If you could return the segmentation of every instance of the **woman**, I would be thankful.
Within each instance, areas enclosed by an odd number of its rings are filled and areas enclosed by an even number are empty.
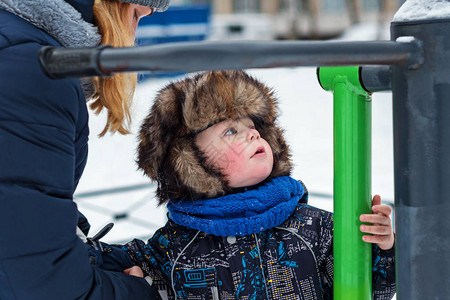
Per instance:
[[[78,212],[72,196],[84,168],[87,156],[88,124],[87,100],[92,98],[91,108],[98,112],[105,108],[109,113],[103,134],[109,132],[127,133],[127,123],[130,119],[129,107],[136,80],[128,74],[105,79],[85,80],[72,79],[52,80],[45,77],[40,68],[37,57],[40,48],[47,45],[63,47],[86,47],[106,43],[116,46],[127,46],[132,45],[137,24],[140,18],[156,10],[163,11],[167,8],[169,0],[94,0],[69,0],[0,0],[0,299],[152,299],[151,289],[145,280],[119,272],[103,271],[90,262],[87,247],[76,235]]]

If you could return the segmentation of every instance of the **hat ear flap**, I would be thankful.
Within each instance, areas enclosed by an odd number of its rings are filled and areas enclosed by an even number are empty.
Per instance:
[[[289,176],[291,172],[292,166],[291,157],[288,145],[287,145],[283,136],[283,130],[276,126],[268,126],[261,135],[268,143],[272,150],[274,159],[274,163],[272,172],[269,178],[271,179],[276,177],[283,176]]]
[[[167,150],[175,137],[180,126],[178,117],[180,109],[180,101],[177,100],[176,89],[173,87],[165,90],[156,97],[155,101],[150,113],[146,118],[141,126],[139,137],[138,156],[137,164],[139,168],[143,170],[145,174],[153,180],[157,180],[158,174],[165,158],[167,154]]]
[[[201,154],[199,154],[199,150],[193,145],[193,141],[185,138],[181,138],[173,146],[170,150],[169,158],[175,172],[184,185],[188,187],[198,194],[203,194],[209,197],[216,196],[224,193],[224,182],[220,173],[203,166],[199,163]]]
[[[139,137],[140,143],[138,147],[138,158],[137,163],[139,168],[143,170],[145,174],[151,178],[152,180],[156,180],[157,176],[157,171],[159,167],[162,160],[162,153],[158,150],[163,149],[162,143],[155,144],[158,139],[159,132],[154,130],[152,123],[153,119],[148,117],[141,126],[140,134]]]

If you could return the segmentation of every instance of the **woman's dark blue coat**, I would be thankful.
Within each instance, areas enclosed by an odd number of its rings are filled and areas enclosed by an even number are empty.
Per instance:
[[[91,20],[93,0],[5,0],[2,5],[9,5],[8,11],[0,8],[0,299],[153,299],[150,288],[144,279],[126,275],[120,272],[104,271],[90,264],[87,247],[76,235],[78,212],[72,196],[85,165],[87,157],[88,127],[88,114],[83,91],[77,79],[50,80],[43,74],[39,65],[37,53],[41,47],[46,45],[61,46],[72,45],[60,35],[50,33],[54,29],[70,29],[84,21],[68,2],[81,11],[84,20]],[[47,15],[58,14],[61,18],[61,1],[72,12],[78,15],[79,20],[72,16],[67,22],[62,22],[55,27],[51,27],[54,18],[47,18]],[[93,35],[91,43],[98,44],[98,36]],[[22,9],[27,19],[18,16]],[[43,10],[50,5],[54,5],[52,9]],[[31,7],[40,2],[40,7]],[[37,27],[41,24],[46,31]],[[42,13],[36,10],[43,9]]]

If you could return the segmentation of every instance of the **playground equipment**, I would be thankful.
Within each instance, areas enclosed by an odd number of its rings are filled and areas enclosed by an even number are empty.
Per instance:
[[[318,78],[323,88],[333,92],[334,98],[334,111],[333,115],[334,127],[334,250],[334,299],[371,299],[372,273],[371,268],[372,264],[371,245],[362,242],[362,235],[359,229],[359,215],[371,212],[371,96],[362,86],[359,78],[361,67],[330,67],[318,69]]]
[[[44,70],[51,78],[61,78],[69,76],[107,76],[117,72],[146,71],[192,72],[201,70],[224,69],[269,68],[287,66],[343,66],[364,65],[360,68],[328,69],[319,70],[320,81],[325,89],[334,89],[335,98],[342,94],[343,102],[335,102],[335,116],[343,117],[344,111],[355,110],[356,114],[348,117],[351,123],[342,122],[335,130],[336,147],[335,162],[338,169],[342,167],[343,178],[335,180],[346,186],[335,187],[335,196],[349,202],[335,205],[336,240],[335,251],[342,252],[347,245],[343,239],[357,240],[355,222],[345,222],[347,218],[353,218],[368,206],[370,199],[370,176],[359,172],[370,170],[370,145],[364,137],[359,140],[359,136],[370,136],[370,108],[369,93],[392,88],[393,93],[396,227],[397,300],[422,299],[447,299],[450,291],[447,279],[450,275],[450,241],[447,237],[450,227],[450,206],[445,197],[450,194],[450,134],[447,130],[450,126],[450,75],[450,19],[442,19],[394,22],[391,27],[392,41],[374,42],[297,42],[185,43],[118,49],[103,47],[92,49],[75,49],[43,48],[40,53],[40,60]],[[370,299],[370,269],[368,251],[352,245],[365,261],[349,267],[346,256],[335,256],[336,279],[342,283],[335,282],[335,299]],[[353,272],[349,277],[341,276],[342,268]],[[342,152],[346,145],[351,145],[351,152]],[[347,165],[359,165],[353,169],[347,170]],[[362,274],[363,282],[353,280]],[[356,102],[356,106],[349,107],[349,102]],[[340,223],[345,234],[339,233]],[[359,179],[365,187],[358,187]],[[365,65],[378,65],[371,68]]]

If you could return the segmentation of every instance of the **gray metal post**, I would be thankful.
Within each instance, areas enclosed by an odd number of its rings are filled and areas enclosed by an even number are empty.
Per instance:
[[[391,23],[392,40],[402,36],[413,36],[423,42],[424,64],[415,70],[404,66],[393,66],[393,90],[394,138],[396,229],[396,247],[398,300],[449,299],[450,295],[450,163],[450,20],[430,20],[424,21]]]

